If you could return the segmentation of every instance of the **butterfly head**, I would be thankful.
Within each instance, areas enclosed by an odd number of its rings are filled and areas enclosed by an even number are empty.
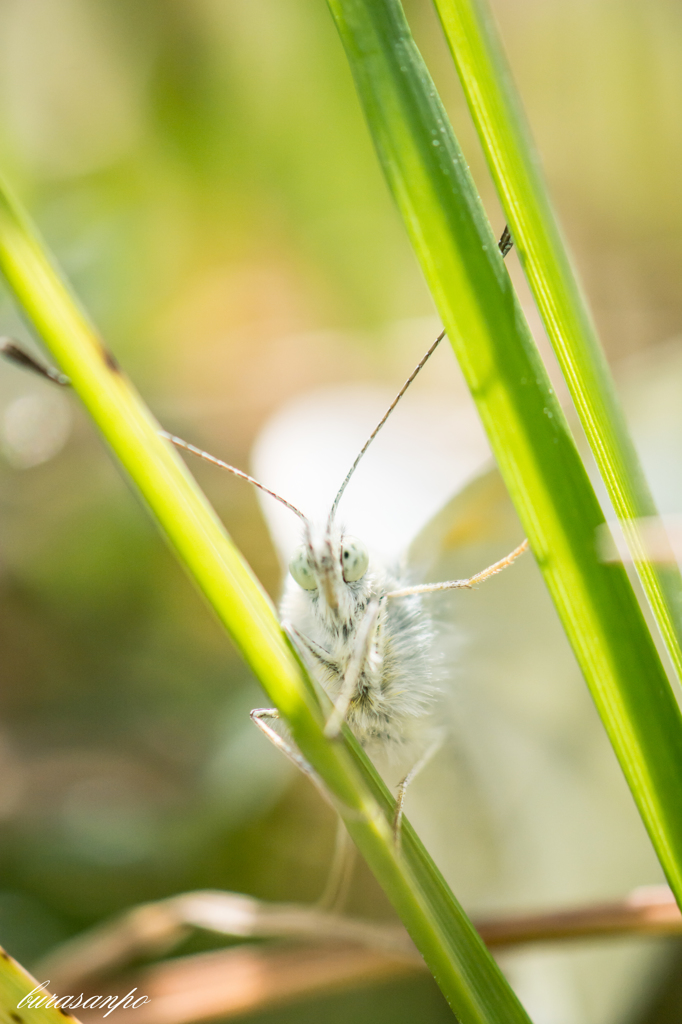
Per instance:
[[[327,524],[326,529],[316,536],[311,528],[306,527],[303,543],[295,552],[289,564],[289,572],[299,586],[310,594],[311,602],[323,616],[341,623],[354,619],[358,602],[364,600],[369,587],[369,554],[363,542],[345,533],[333,524]]]

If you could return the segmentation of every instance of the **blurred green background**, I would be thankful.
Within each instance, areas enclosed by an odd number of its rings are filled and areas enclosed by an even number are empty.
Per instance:
[[[430,340],[431,303],[380,175],[333,26],[323,0],[0,0],[0,169],[27,205],[108,343],[165,426],[244,468],[259,427],[282,402],[316,384],[357,380],[399,382]],[[288,773],[247,717],[263,696],[169,554],[75,401],[9,366],[0,368],[0,703],[0,941],[28,965],[63,938],[131,904],[195,888],[227,888],[270,899],[314,901],[323,887],[333,844],[334,819],[305,782]],[[497,0],[495,8],[561,216],[609,355],[614,361],[675,335],[682,317],[681,63],[682,8],[670,0],[543,0]],[[201,464],[193,468],[240,547],[274,598],[280,587],[279,565],[251,490]],[[496,231],[504,226],[429,0],[410,0],[407,13],[449,110]],[[324,1006],[328,1019],[380,1020],[449,1019],[436,992],[420,981],[399,999],[384,990]],[[390,911],[368,873],[359,868],[349,908],[381,918]],[[4,292],[0,302],[0,333],[32,340]],[[390,325],[403,323],[404,344],[389,347]],[[302,1009],[266,1019],[307,1021]]]

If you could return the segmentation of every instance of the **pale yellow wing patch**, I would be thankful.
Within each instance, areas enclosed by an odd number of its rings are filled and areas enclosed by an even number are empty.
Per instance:
[[[498,469],[493,467],[473,479],[438,512],[416,536],[408,550],[408,563],[431,576],[434,569],[445,561],[450,565],[457,565],[457,553],[472,547],[504,553],[505,544],[510,550],[523,540],[523,532]],[[491,561],[501,556],[496,554]]]

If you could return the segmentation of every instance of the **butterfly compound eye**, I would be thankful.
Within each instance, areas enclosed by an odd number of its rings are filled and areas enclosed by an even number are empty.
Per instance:
[[[369,556],[366,548],[362,542],[355,538],[346,536],[343,540],[341,559],[342,557],[343,577],[346,582],[353,582],[361,579],[365,574],[367,570],[369,561]]]
[[[303,546],[296,551],[289,564],[289,571],[294,579],[303,589],[310,590],[315,590],[318,586],[314,575],[310,567],[307,551]]]

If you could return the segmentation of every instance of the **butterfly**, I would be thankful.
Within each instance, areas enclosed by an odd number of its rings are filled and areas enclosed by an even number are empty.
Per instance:
[[[321,524],[315,523],[289,501],[251,477],[176,436],[164,433],[176,446],[247,480],[298,518],[303,524],[301,541],[289,560],[287,581],[281,605],[282,624],[308,666],[312,676],[334,704],[324,730],[329,739],[339,737],[344,721],[369,750],[400,745],[412,738],[413,723],[427,713],[435,691],[433,657],[434,629],[423,599],[426,594],[473,587],[506,568],[528,549],[524,539],[511,552],[468,578],[415,585],[396,567],[393,571],[370,553],[365,543],[339,525],[337,511],[345,491],[366,452],[445,336],[442,331],[401,389],[360,450],[334,498],[328,514]],[[277,709],[254,709],[251,719],[293,761],[309,775],[313,772],[300,756],[267,722],[278,717]],[[399,783],[393,831],[397,842],[406,789],[438,745],[434,739]]]
[[[660,869],[534,560],[526,557],[479,588],[421,596],[432,632],[430,672],[441,692],[432,716],[410,719],[413,728],[433,717],[446,728],[446,739],[439,753],[412,783],[408,795],[411,821],[468,912],[479,915],[621,897],[633,887],[663,881]],[[388,564],[397,564],[407,580],[465,579],[514,548],[524,535],[503,482],[491,459],[472,403],[464,396],[453,397],[450,379],[446,401],[414,392],[406,397],[354,475],[341,504],[345,524]],[[253,449],[252,463],[255,474],[324,522],[344,474],[387,403],[383,393],[364,385],[323,387],[294,398],[266,423]],[[632,939],[598,949],[593,944],[519,950],[503,954],[504,967],[533,1019],[600,1024],[616,1020],[660,965],[657,945]],[[669,430],[670,415],[680,422],[681,355],[663,354],[649,374],[640,362],[623,380],[624,401],[661,507],[673,510],[682,504],[679,442],[682,431]],[[286,570],[301,543],[296,517],[263,495],[262,509]],[[450,374],[444,351],[431,373]]]

